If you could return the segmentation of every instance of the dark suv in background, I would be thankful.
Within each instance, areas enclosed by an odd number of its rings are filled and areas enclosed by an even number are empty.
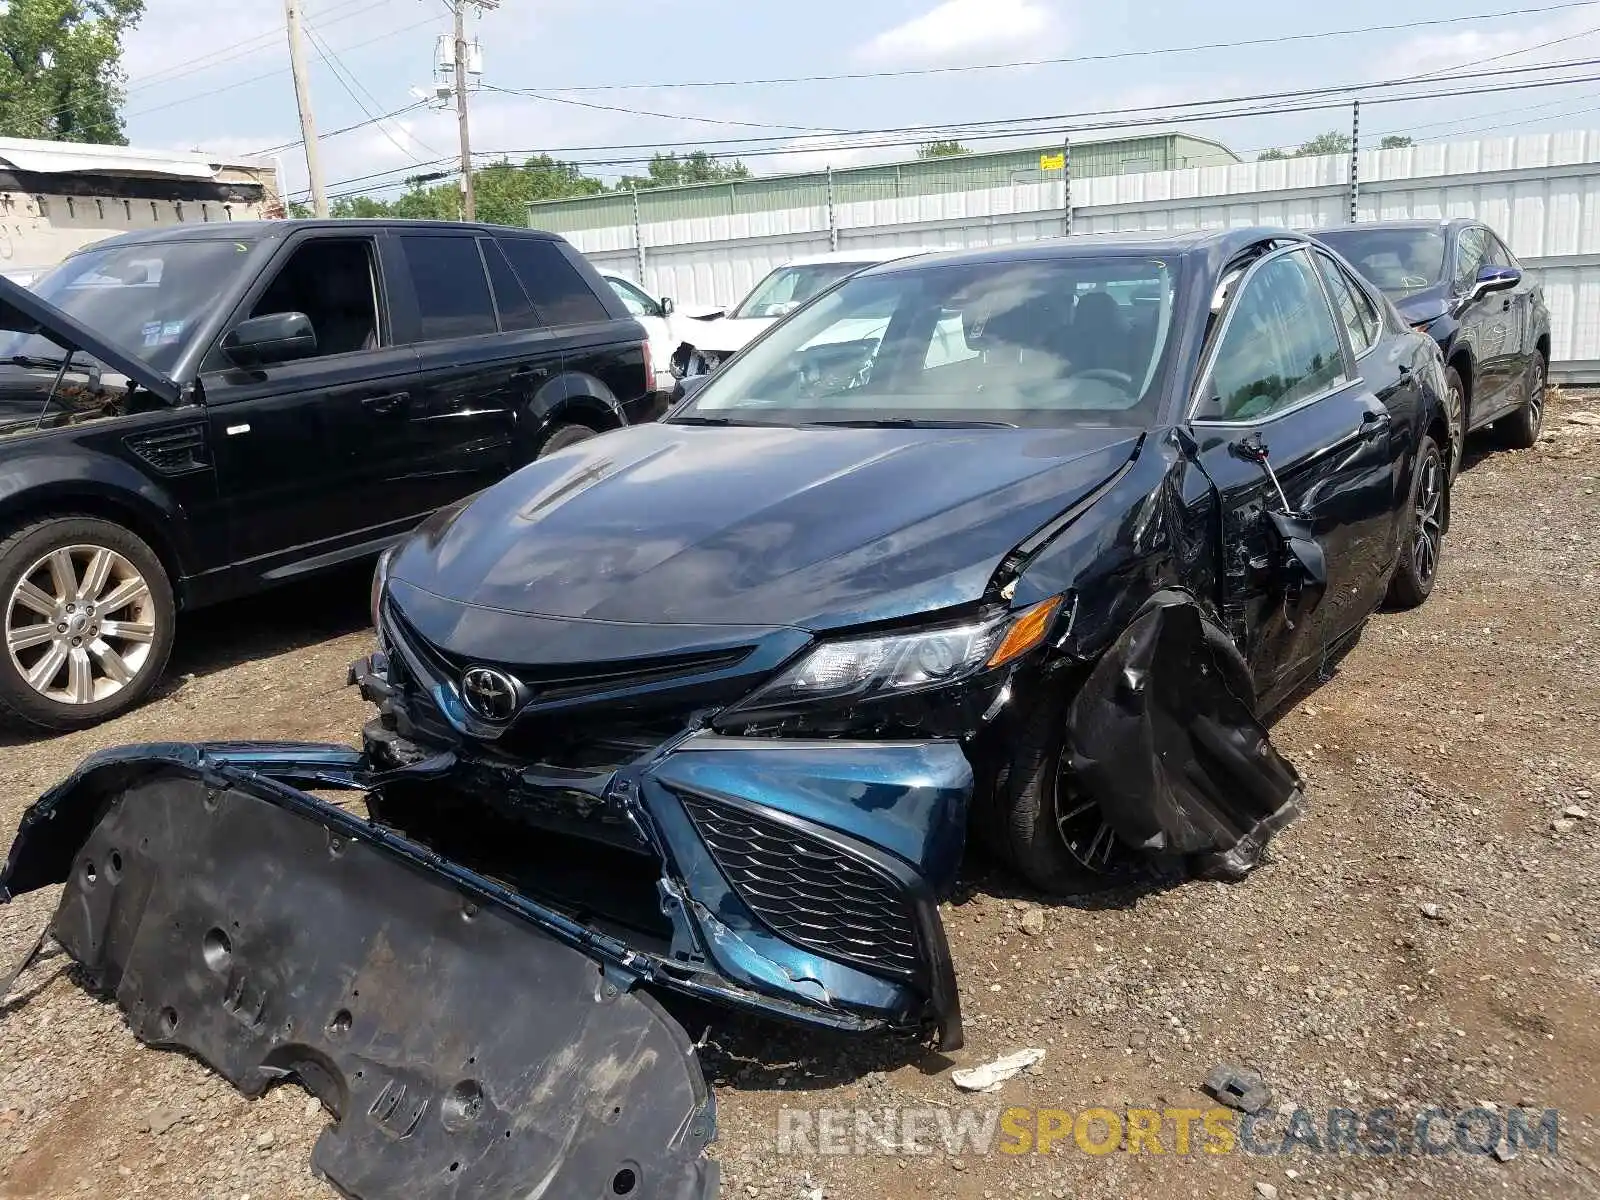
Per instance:
[[[646,335],[583,257],[561,239],[532,231],[431,222],[277,221],[186,226],[116,237],[78,252],[26,290],[0,279],[0,510],[0,714],[58,730],[94,724],[137,703],[158,680],[170,651],[176,610],[231,598],[378,552],[434,510],[480,490],[536,457],[658,413]]]
[[[1527,449],[1536,443],[1540,432],[1551,351],[1550,315],[1541,290],[1492,229],[1471,220],[1377,222],[1318,230],[1314,235],[1337,251],[1389,296],[1413,327],[1427,331],[1439,345],[1446,361],[1452,418],[1461,434],[1496,422],[1510,446]],[[1463,437],[1454,437],[1455,466],[1459,466]]]

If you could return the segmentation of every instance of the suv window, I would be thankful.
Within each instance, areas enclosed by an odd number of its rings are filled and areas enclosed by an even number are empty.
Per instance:
[[[495,240],[491,238],[483,238],[478,241],[489,275],[502,331],[512,332],[538,327],[539,320],[521,285]]]
[[[1346,378],[1343,349],[1328,304],[1304,250],[1274,257],[1247,278],[1237,299],[1212,365],[1212,394],[1196,415],[1204,420],[1249,420],[1269,416],[1328,389]]]
[[[629,282],[618,278],[606,277],[606,281],[611,287],[631,316],[639,317],[658,317],[662,315],[659,304]]]
[[[314,238],[305,241],[292,252],[249,313],[250,317],[297,311],[309,318],[317,338],[315,358],[374,349],[384,344],[372,240],[365,238]]]
[[[1455,269],[1452,276],[1453,291],[1460,296],[1470,292],[1480,270],[1486,264],[1487,252],[1485,241],[1485,231],[1479,228],[1470,228],[1461,234],[1457,243],[1455,258]]]
[[[442,340],[496,333],[498,328],[485,270],[474,238],[447,235],[404,234],[399,237],[412,282],[421,321],[420,333],[423,340]]]
[[[539,315],[548,325],[566,325],[605,321],[609,319],[608,311],[573,264],[568,261],[557,243],[532,237],[500,238],[500,244]]]
[[[1381,326],[1379,315],[1367,293],[1349,277],[1342,267],[1326,255],[1318,253],[1315,257],[1333,300],[1335,309],[1348,332],[1352,349],[1358,357],[1373,346],[1377,340]]]

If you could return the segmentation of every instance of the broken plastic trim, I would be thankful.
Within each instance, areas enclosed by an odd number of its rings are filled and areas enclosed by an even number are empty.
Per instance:
[[[1098,802],[1107,820],[1126,844],[1157,856],[1183,857],[1198,875],[1239,878],[1256,866],[1267,840],[1301,813],[1302,783],[1293,766],[1276,751],[1254,713],[1249,671],[1233,644],[1187,594],[1169,589],[1152,597],[1089,674],[1069,708],[1068,746],[1078,787]]]
[[[190,1050],[252,1098],[286,1077],[296,1079],[336,1116],[313,1151],[313,1169],[356,1200],[444,1197],[642,1196],[697,1200],[717,1194],[718,1166],[702,1154],[714,1135],[714,1105],[689,1038],[649,994],[513,910],[419,865],[379,839],[349,835],[348,816],[309,797],[289,804],[259,777],[125,754],[110,765],[118,785],[86,790],[82,774],[30,811],[0,883],[7,896],[38,880],[88,811],[74,797],[93,797],[91,832],[75,850],[51,933],[100,986],[113,993],[136,1036],[150,1045]]]

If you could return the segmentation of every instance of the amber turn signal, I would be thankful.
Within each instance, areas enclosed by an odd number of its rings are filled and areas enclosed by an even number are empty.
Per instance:
[[[1015,619],[987,664],[989,668],[999,667],[1013,660],[1037,646],[1044,638],[1055,615],[1061,604],[1061,597],[1057,596],[1037,604],[1026,610]]]

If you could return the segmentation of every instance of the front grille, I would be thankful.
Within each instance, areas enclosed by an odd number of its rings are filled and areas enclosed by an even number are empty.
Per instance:
[[[905,892],[894,880],[863,859],[823,839],[734,807],[694,796],[682,796],[685,807],[733,890],[762,922],[781,938],[830,957],[850,960],[875,969],[907,974],[916,973],[918,960],[912,912]]]

